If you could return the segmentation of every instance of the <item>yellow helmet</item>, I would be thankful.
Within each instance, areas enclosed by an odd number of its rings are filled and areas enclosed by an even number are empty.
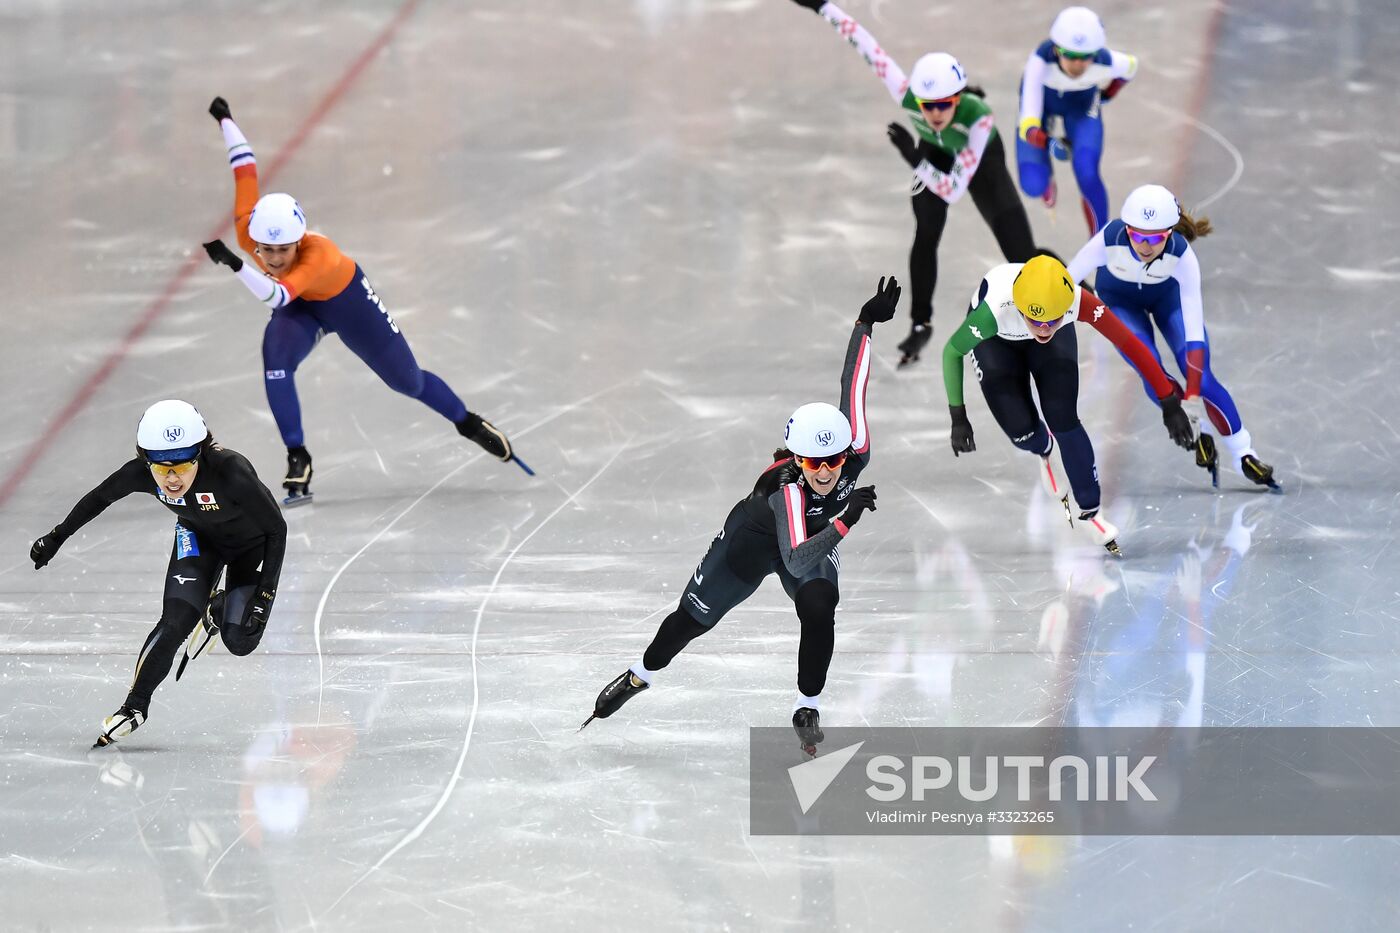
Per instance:
[[[1038,255],[1026,262],[1014,281],[1012,287],[1013,300],[1019,311],[1032,320],[1043,323],[1060,319],[1069,311],[1073,301],[1075,288],[1066,268],[1059,260],[1047,255]]]

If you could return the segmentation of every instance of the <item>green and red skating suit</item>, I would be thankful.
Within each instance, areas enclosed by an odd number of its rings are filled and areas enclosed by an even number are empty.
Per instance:
[[[980,164],[987,144],[997,133],[990,107],[980,96],[964,91],[949,128],[940,132],[929,126],[920,109],[904,72],[888,55],[869,32],[835,4],[827,1],[818,13],[836,28],[839,34],[856,48],[913,124],[916,133],[925,143],[952,156],[952,168],[946,172],[938,170],[925,160],[914,169],[915,174],[929,190],[949,204],[961,198]]]
[[[996,338],[1008,341],[1029,341],[1034,339],[1024,317],[1013,301],[1012,286],[1024,263],[1007,263],[995,267],[987,273],[972,296],[967,317],[946,343],[943,352],[943,372],[948,403],[953,406],[964,405],[963,383],[964,357],[985,340]],[[1070,309],[1064,316],[1061,331],[1079,321],[1088,324],[1104,335],[1139,372],[1159,399],[1172,394],[1175,387],[1153,355],[1138,337],[1094,295],[1076,284]]]

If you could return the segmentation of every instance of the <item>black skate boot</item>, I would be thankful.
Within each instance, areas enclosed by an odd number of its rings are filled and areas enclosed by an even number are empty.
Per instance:
[[[1219,468],[1218,455],[1214,437],[1203,432],[1199,432],[1194,447],[1196,465],[1205,469],[1210,473],[1213,487],[1219,487]]]
[[[611,682],[600,693],[595,702],[595,710],[580,727],[580,731],[595,719],[606,719],[614,713],[633,696],[647,689],[649,685],[637,677],[629,668]]]
[[[183,655],[176,671],[175,678],[178,682],[190,661],[196,659],[218,635],[223,619],[225,599],[225,590],[219,589],[212,594],[204,616],[199,625],[192,633],[185,647]],[[200,643],[191,654],[190,648],[198,638]]]
[[[1283,488],[1274,480],[1272,466],[1261,462],[1254,454],[1246,454],[1241,459],[1241,467],[1244,474],[1250,481],[1258,485],[1267,486],[1272,492],[1281,493]]]
[[[798,709],[793,713],[792,724],[804,752],[810,756],[816,756],[816,746],[824,740],[824,734],[820,726],[819,710],[803,707]]]
[[[102,725],[103,731],[93,746],[94,749],[106,747],[115,743],[116,739],[124,737],[132,733],[143,724],[147,717],[145,712],[123,704],[115,713],[104,719]]]
[[[931,325],[926,323],[916,323],[912,326],[910,334],[896,347],[902,354],[897,366],[902,367],[918,361],[921,352],[931,340],[933,331]]]
[[[313,473],[311,456],[304,446],[287,449],[287,474],[282,485],[289,495],[283,499],[283,507],[294,507],[313,501],[309,485]]]
[[[456,424],[459,433],[480,446],[490,455],[504,462],[510,461],[513,455],[512,446],[503,432],[477,414],[469,413],[464,419]]]

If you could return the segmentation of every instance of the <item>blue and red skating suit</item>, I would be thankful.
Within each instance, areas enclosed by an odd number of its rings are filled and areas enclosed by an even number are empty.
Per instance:
[[[1241,428],[1241,419],[1232,397],[1211,373],[1209,343],[1204,324],[1200,264],[1193,249],[1181,233],[1173,231],[1159,257],[1146,264],[1138,257],[1129,240],[1127,225],[1117,218],[1089,240],[1067,266],[1073,281],[1083,281],[1096,274],[1095,289],[1099,297],[1160,361],[1153,334],[1153,324],[1165,339],[1186,381],[1184,396],[1189,399],[1201,396],[1212,423],[1221,435],[1235,435]],[[1150,397],[1158,398],[1148,387]]]
[[[839,479],[830,493],[822,496],[807,486],[801,469],[790,456],[774,463],[758,478],[751,493],[732,508],[723,528],[687,584],[680,604],[702,625],[711,626],[753,593],[767,575],[776,573],[791,598],[803,584],[820,578],[838,584],[839,560],[838,545],[849,529],[838,518],[870,458],[870,441],[865,405],[870,363],[870,324],[857,323],[850,338],[842,375],[840,409],[851,422],[853,441]]]
[[[1025,136],[1029,125],[1044,126],[1054,117],[1060,117],[1069,147],[1071,166],[1081,192],[1086,221],[1091,231],[1098,231],[1108,220],[1108,195],[1099,170],[1104,141],[1101,106],[1137,74],[1138,60],[1130,54],[1105,48],[1096,52],[1082,76],[1072,77],[1061,68],[1054,43],[1047,38],[1028,57],[1021,82],[1017,152],[1018,172],[1022,189],[1030,197],[1043,197],[1053,179],[1050,152],[1031,145]]]

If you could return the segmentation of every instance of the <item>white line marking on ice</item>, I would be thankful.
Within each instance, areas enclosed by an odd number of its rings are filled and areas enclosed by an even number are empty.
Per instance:
[[[459,472],[483,457],[485,453],[479,453],[446,474],[405,508],[340,566],[327,584],[319,600],[313,619],[313,636],[318,665],[318,687],[317,722],[320,723],[325,680],[322,644],[322,622],[324,611],[332,590],[345,571],[366,551],[420,503]],[[579,399],[514,434],[516,438],[523,437],[577,408],[636,379],[617,383]]]
[[[1151,107],[1161,113],[1173,115],[1194,126],[1212,138],[1222,146],[1235,162],[1234,172],[1225,184],[1202,200],[1194,203],[1193,210],[1202,210],[1225,195],[1238,183],[1244,171],[1245,161],[1241,153],[1224,135],[1214,128],[1180,110],[1164,106],[1153,101],[1148,101]]]
[[[558,514],[568,507],[619,458],[628,446],[623,445],[584,483],[576,489],[548,515],[537,524],[510,552],[500,564],[477,610],[471,640],[472,704],[460,754],[448,783],[431,811],[372,866],[345,890],[327,910],[328,915],[357,886],[377,870],[399,851],[418,838],[442,810],[459,780],[472,739],[479,706],[479,679],[477,673],[477,642],[485,610],[492,597],[505,570],[519,551]]]

